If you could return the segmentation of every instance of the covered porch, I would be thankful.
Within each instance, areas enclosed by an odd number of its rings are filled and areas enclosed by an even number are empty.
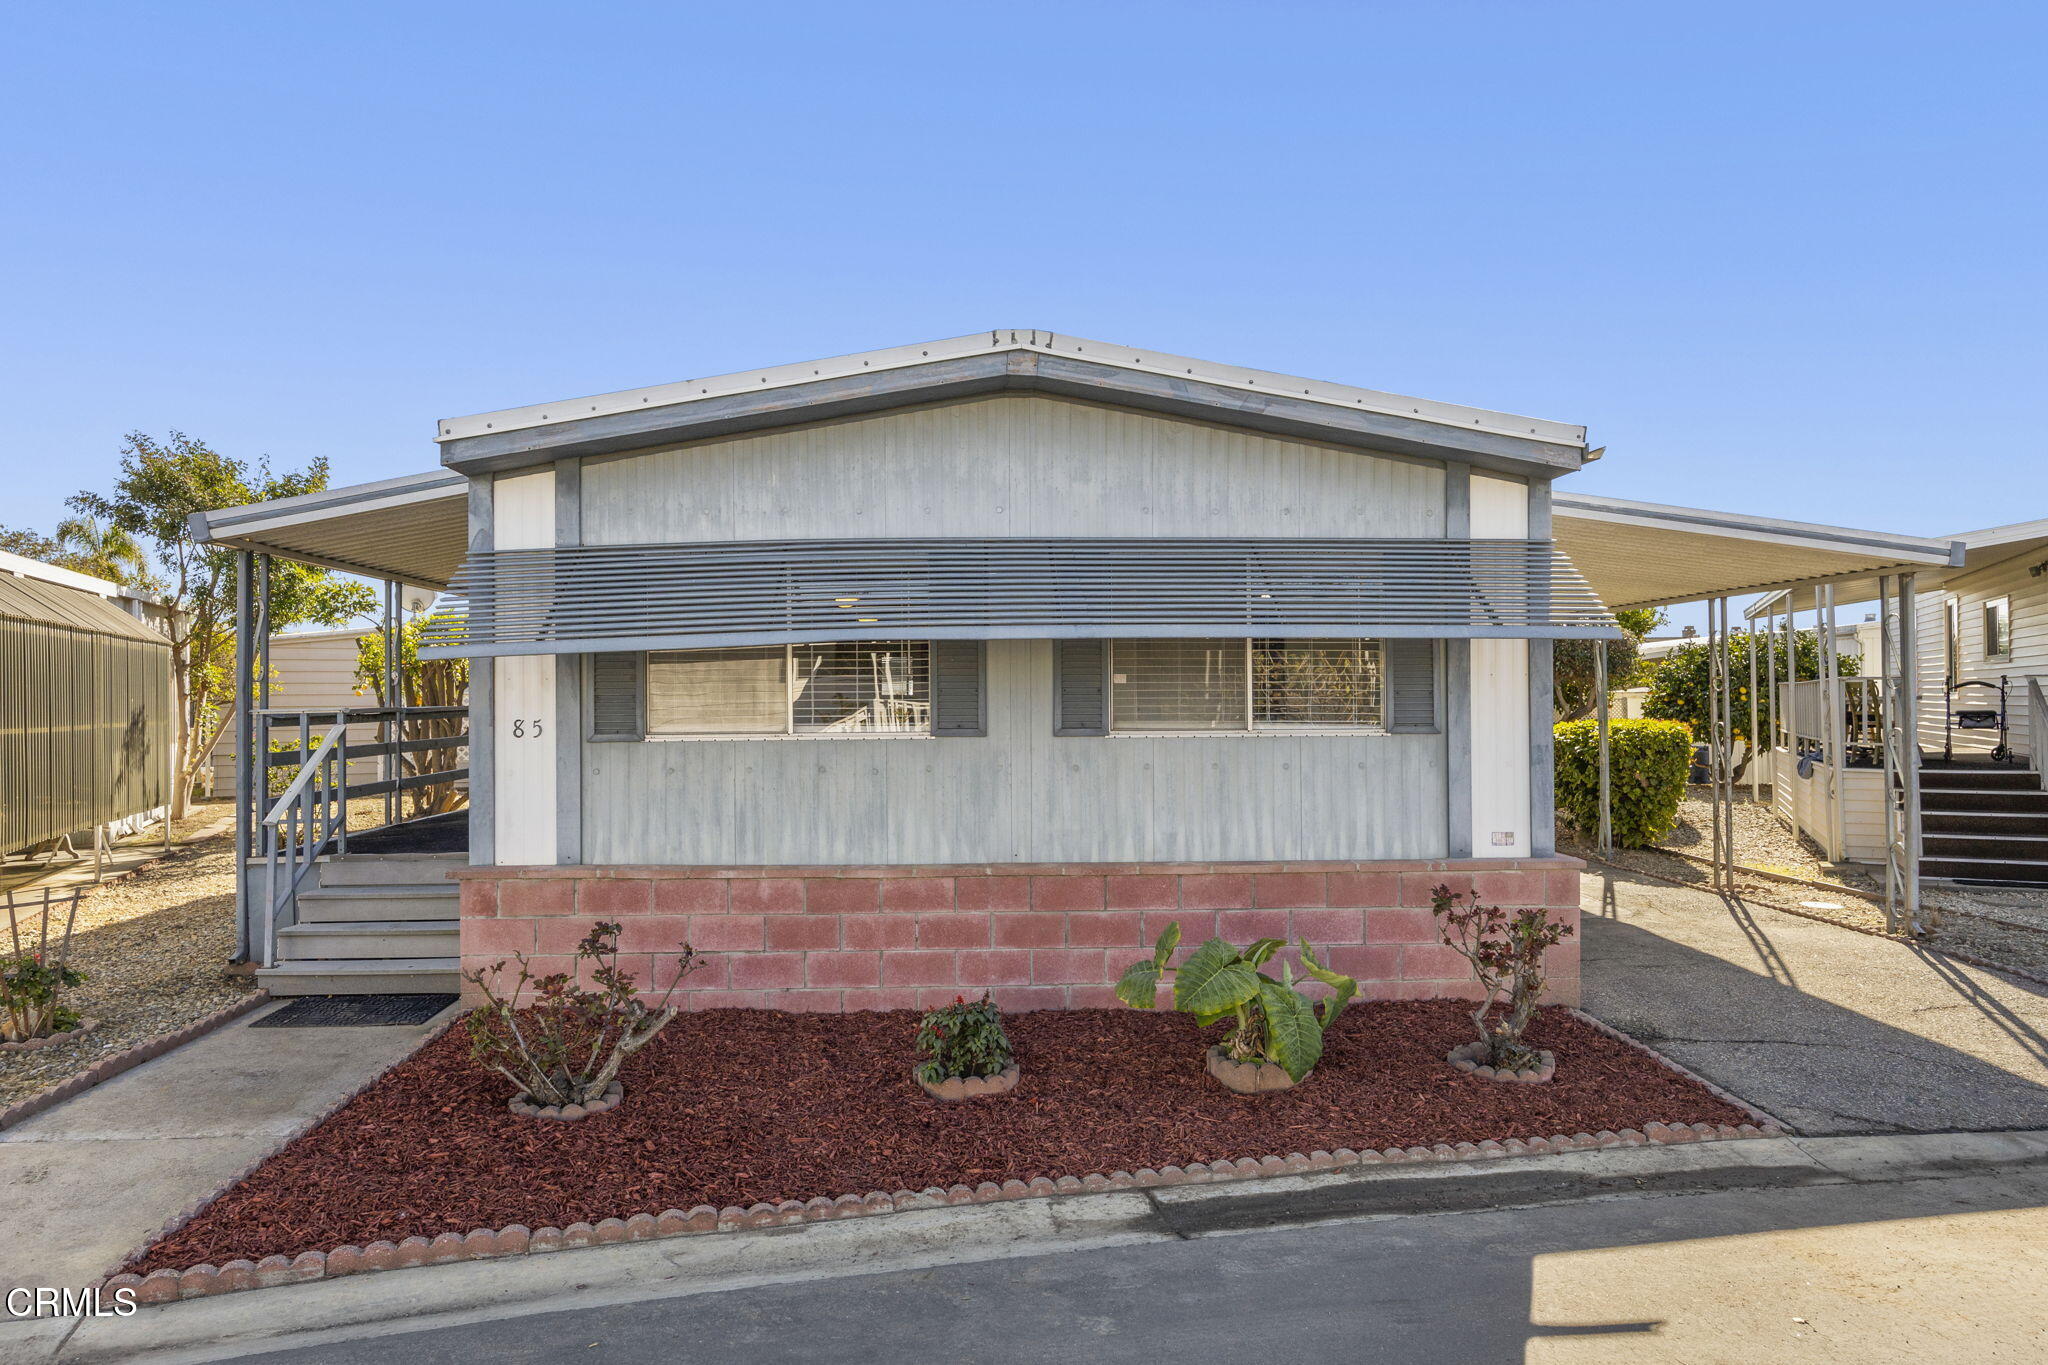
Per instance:
[[[406,681],[404,663],[411,652],[404,617],[443,591],[465,552],[466,477],[436,472],[196,515],[195,536],[236,551],[237,677],[248,680],[227,722],[235,739],[238,954],[273,994],[453,993],[459,986],[456,888],[447,875],[468,860],[469,711],[467,695],[424,696]],[[378,633],[383,671],[365,705],[314,709],[273,704],[269,608],[272,561],[287,560],[358,575],[381,585]]]

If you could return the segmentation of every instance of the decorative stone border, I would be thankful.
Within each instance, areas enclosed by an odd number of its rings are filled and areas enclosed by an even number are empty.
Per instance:
[[[38,1050],[72,1040],[96,1030],[101,1024],[100,1019],[85,1017],[72,1027],[49,1035],[8,1042],[0,1042],[0,1053],[22,1052]]]
[[[0,1111],[1,1131],[130,1069],[201,1036],[270,1001],[268,992],[260,989],[170,1033],[154,1037],[98,1061],[79,1074]]]
[[[1554,1076],[1556,1065],[1554,1054],[1547,1050],[1537,1050],[1539,1065],[1533,1068],[1515,1069],[1496,1068],[1479,1060],[1489,1052],[1487,1043],[1476,1040],[1452,1050],[1447,1057],[1447,1061],[1461,1071],[1486,1079],[1504,1082],[1536,1084],[1550,1081]]]
[[[1020,1076],[1020,1068],[1014,1064],[1002,1072],[990,1077],[951,1077],[936,1084],[917,1078],[921,1087],[929,1096],[942,1101],[951,1102],[1007,1093],[1014,1089]]]
[[[524,1094],[513,1097],[507,1104],[512,1113],[532,1118],[562,1121],[572,1121],[609,1111],[620,1103],[623,1097],[623,1086],[615,1079],[608,1086],[602,1097],[586,1104],[550,1105],[536,1105]]]
[[[148,1275],[117,1274],[104,1281],[105,1290],[133,1289],[139,1302],[152,1303],[371,1272],[689,1235],[750,1230],[911,1210],[1119,1190],[1252,1179],[1403,1162],[1454,1162],[1591,1150],[1776,1136],[1784,1131],[1777,1123],[1724,1125],[1651,1123],[1634,1130],[1359,1151],[1346,1148],[1109,1173],[898,1191],[882,1191],[718,1208],[708,1205],[573,1224],[565,1229],[519,1225],[341,1247],[326,1253],[316,1251],[153,1272]]]

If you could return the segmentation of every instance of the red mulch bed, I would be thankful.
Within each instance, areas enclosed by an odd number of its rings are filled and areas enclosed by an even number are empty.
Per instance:
[[[1528,1038],[1558,1055],[1557,1079],[1544,1085],[1507,1084],[1466,1076],[1444,1062],[1446,1051],[1471,1037],[1469,1006],[1451,1000],[1356,1004],[1331,1031],[1316,1074],[1293,1091],[1249,1100],[1229,1094],[1204,1072],[1206,1037],[1187,1016],[1120,1010],[1041,1011],[1008,1019],[1023,1077],[1010,1096],[948,1104],[926,1098],[909,1073],[917,1015],[907,1011],[812,1014],[735,1009],[682,1014],[624,1068],[625,1101],[618,1110],[577,1122],[537,1121],[508,1113],[509,1084],[471,1064],[459,1028],[432,1041],[127,1268],[138,1272],[521,1224],[533,1229],[678,1209],[1096,1173],[1344,1147],[1366,1149],[1641,1128],[1650,1121],[1742,1124],[1750,1116],[1559,1008],[1542,1011]]]

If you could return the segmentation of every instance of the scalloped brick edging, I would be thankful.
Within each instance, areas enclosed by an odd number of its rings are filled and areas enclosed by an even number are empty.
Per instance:
[[[1592,1150],[1782,1136],[1786,1126],[1606,1024],[1573,1010],[1586,1023],[1633,1046],[1757,1119],[1740,1125],[1646,1123],[1643,1129],[1357,1151],[1347,1148],[1126,1171],[886,1192],[882,1191],[718,1208],[709,1205],[534,1230],[522,1225],[339,1247],[330,1252],[315,1251],[149,1272],[113,1274],[101,1283],[106,1290],[132,1289],[140,1303],[154,1303],[356,1274],[690,1235],[744,1231],[920,1209],[1133,1189],[1263,1178],[1381,1164],[1469,1161]],[[178,1229],[263,1163],[259,1159],[184,1211],[125,1262]],[[375,1078],[293,1133],[288,1142],[350,1101]]]
[[[46,1035],[15,1041],[0,1042],[0,1053],[15,1053],[40,1050],[80,1038],[98,1029],[102,1021],[96,1018],[81,1018],[79,1022],[70,1028]]]
[[[201,1036],[270,1001],[269,992],[260,989],[250,995],[210,1013],[170,1033],[154,1037],[105,1058],[55,1086],[0,1110],[1,1131],[137,1066]]]
[[[1014,1063],[1007,1070],[990,1077],[951,1077],[936,1083],[925,1081],[920,1075],[917,1082],[927,1095],[943,1102],[956,1102],[968,1099],[1007,1094],[1015,1088],[1021,1074],[1019,1066]]]

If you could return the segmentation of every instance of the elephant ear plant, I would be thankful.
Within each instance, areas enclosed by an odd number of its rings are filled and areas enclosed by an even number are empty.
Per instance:
[[[1263,938],[1240,950],[1222,938],[1209,938],[1176,967],[1168,964],[1181,941],[1178,922],[1170,924],[1158,940],[1152,957],[1130,965],[1115,989],[1120,1001],[1142,1010],[1154,1007],[1158,985],[1164,978],[1172,978],[1174,1008],[1193,1015],[1201,1027],[1235,1020],[1233,1031],[1221,1048],[1212,1051],[1212,1073],[1234,1088],[1242,1088],[1213,1063],[1213,1051],[1229,1063],[1276,1066],[1297,1084],[1310,1073],[1323,1053],[1323,1035],[1358,989],[1355,979],[1324,968],[1305,939],[1300,944],[1303,969],[1333,993],[1314,1004],[1296,988],[1291,965],[1284,962],[1279,980],[1260,970],[1286,942],[1277,938]],[[1278,1088],[1269,1082],[1255,1088]]]

